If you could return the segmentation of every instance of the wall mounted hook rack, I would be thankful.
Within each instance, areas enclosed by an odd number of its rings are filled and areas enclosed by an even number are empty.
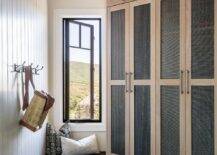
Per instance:
[[[25,60],[21,65],[15,64],[13,66],[13,71],[12,72],[22,73],[25,72],[25,68],[28,66],[31,66],[32,72],[33,74],[38,75],[40,74],[38,72],[42,70],[43,70],[44,66],[37,65],[36,67],[33,67],[33,63],[29,64],[31,65],[26,65],[25,66],[26,62]]]

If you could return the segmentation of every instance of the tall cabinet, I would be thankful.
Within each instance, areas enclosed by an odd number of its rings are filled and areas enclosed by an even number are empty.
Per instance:
[[[216,29],[217,19],[217,0],[138,0],[126,3],[113,6],[108,6],[108,76],[108,150],[107,154],[132,155],[217,155],[217,50],[217,33]]]
[[[155,8],[154,1],[148,1],[140,0],[109,8],[108,18],[109,22],[109,41],[108,45],[109,49],[109,79],[108,83],[109,93],[108,118],[109,126],[108,130],[109,134],[108,138],[109,140],[109,152],[111,153],[123,155],[138,154],[155,154],[155,68],[155,43],[155,19]]]

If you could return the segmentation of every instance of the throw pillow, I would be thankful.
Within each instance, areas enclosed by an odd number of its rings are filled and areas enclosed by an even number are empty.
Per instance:
[[[67,123],[65,123],[59,130],[61,136],[68,138],[70,138],[71,129],[69,124]]]
[[[75,140],[63,137],[61,137],[63,153],[62,155],[77,155],[94,154],[99,153],[99,151],[97,141],[96,135],[92,135],[92,136],[87,137],[77,141]]]
[[[58,134],[52,126],[51,124],[47,124],[46,129],[46,151],[45,149],[46,155],[60,155],[62,154],[61,139],[60,135]]]

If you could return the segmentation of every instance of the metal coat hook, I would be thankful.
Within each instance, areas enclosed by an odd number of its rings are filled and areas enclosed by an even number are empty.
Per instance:
[[[19,73],[24,72],[24,66],[26,62],[24,60],[23,64],[19,65],[15,64],[13,66],[13,71],[11,72],[15,72]]]
[[[33,69],[33,73],[37,75],[39,75],[39,73],[38,72],[42,70],[43,70],[44,66],[41,66],[40,69],[38,64],[35,69],[34,67]]]
[[[27,67],[28,65],[25,66],[26,62],[25,60],[21,65],[14,64],[13,67],[13,71],[12,72],[22,73],[25,72],[25,67]],[[41,68],[38,64],[34,69],[33,64],[32,62],[30,65],[32,69],[32,73],[36,75],[40,75],[39,74],[38,72],[42,70],[43,70],[44,66],[41,66]]]

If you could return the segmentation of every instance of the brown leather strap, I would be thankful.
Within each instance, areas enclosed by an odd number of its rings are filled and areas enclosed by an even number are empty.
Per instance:
[[[41,93],[43,93],[46,97],[46,103],[44,109],[44,111],[49,111],[49,110],[53,105],[55,101],[55,100],[51,95],[47,93],[42,90]]]
[[[24,110],[28,107],[29,103],[29,82],[31,82],[31,84],[34,90],[35,90],[35,86],[33,80],[32,70],[31,66],[27,66],[24,68],[25,76],[25,93],[23,97],[23,105],[22,109]]]
[[[46,104],[44,110],[45,111],[49,111],[49,110],[53,105],[55,101],[55,99],[53,97],[48,94],[47,95],[47,99]]]
[[[45,96],[46,94],[46,102],[43,113],[42,113],[39,123],[39,130],[42,126],[44,121],[45,120],[49,110],[54,104],[55,100],[53,97],[43,91],[40,92],[43,93]]]

